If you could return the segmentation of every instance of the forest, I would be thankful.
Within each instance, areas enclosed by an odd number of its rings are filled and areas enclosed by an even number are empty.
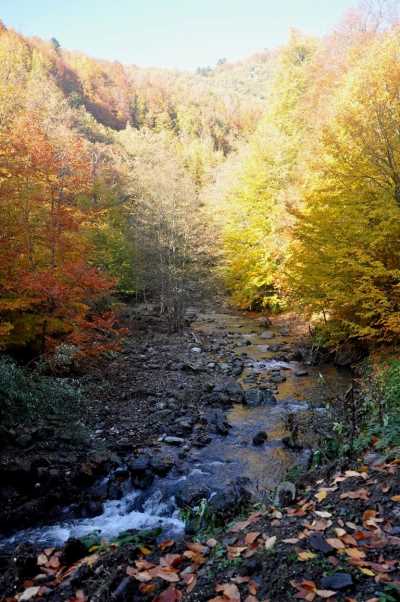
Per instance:
[[[325,36],[314,37],[292,28],[287,44],[232,63],[224,59],[194,72],[142,67],[97,59],[64,48],[60,41],[26,37],[0,21],[0,497],[2,508],[0,522],[0,601],[41,600],[79,602],[108,600],[254,602],[326,599],[350,602],[394,602],[400,599],[399,532],[400,358],[400,29],[396,1],[363,0]],[[217,473],[181,492],[178,476],[214,461],[216,441],[247,438],[246,423],[255,425],[249,444],[265,453],[276,432],[285,457],[254,457],[227,482]],[[80,522],[113,517],[99,540]],[[129,504],[117,515],[132,517],[119,531],[109,504],[118,499]],[[52,527],[70,518],[75,527],[59,542]],[[284,422],[275,424],[270,402],[283,404]],[[142,529],[166,524],[164,539]],[[248,413],[237,426],[234,409],[239,402]],[[260,480],[250,493],[238,475]],[[251,464],[280,466],[266,476]],[[145,501],[122,487],[127,478]],[[176,494],[172,500],[167,481],[175,478]],[[182,521],[191,540],[177,536]],[[99,493],[100,478],[108,479],[105,493]],[[211,484],[223,479],[223,494]],[[310,397],[322,388],[314,407]],[[308,454],[305,478],[301,458]]]

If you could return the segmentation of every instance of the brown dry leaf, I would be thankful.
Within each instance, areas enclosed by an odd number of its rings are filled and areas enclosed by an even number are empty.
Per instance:
[[[310,551],[306,550],[307,551],[299,552],[298,555],[298,559],[301,561],[307,561],[312,559],[316,557],[318,555]]]
[[[180,554],[168,554],[160,558],[160,565],[166,567],[175,567],[181,563],[182,559],[182,555]]]
[[[147,582],[151,581],[153,577],[148,571],[136,571],[138,570],[131,568],[133,567],[127,567],[127,574],[130,576],[134,577],[137,581],[146,583]]]
[[[317,595],[322,598],[327,599],[335,595],[336,595],[337,592],[329,590],[322,590],[316,589],[318,590],[315,590]]]
[[[357,560],[365,558],[365,552],[357,548],[345,548],[345,553],[350,557]]]
[[[361,488],[361,489],[353,491],[349,491],[344,493],[340,495],[340,499],[355,499],[368,500],[370,494],[368,490],[364,488]]]
[[[249,593],[254,596],[257,594],[258,586],[256,582],[252,580],[252,581],[249,582],[248,589]]]
[[[342,538],[343,543],[344,543],[349,546],[353,546],[357,547],[357,540],[353,536],[349,534],[345,534]]]
[[[184,557],[189,559],[194,563],[198,565],[202,565],[206,562],[206,558],[200,554],[196,552],[190,550],[186,550],[183,554]]]
[[[250,532],[245,536],[245,540],[244,540],[246,545],[252,545],[257,539],[261,534],[261,532]]]
[[[147,572],[153,577],[157,577],[171,583],[177,582],[179,581],[179,577],[177,573],[173,568],[157,566]]]
[[[174,587],[176,586],[170,586],[168,589],[163,592],[152,601],[155,602],[179,602],[182,598],[182,592],[181,592]]]
[[[394,495],[396,496],[392,496],[391,499],[391,500],[395,502],[399,502],[400,504],[400,495]]]
[[[163,551],[171,547],[175,544],[175,541],[171,539],[167,540],[166,540],[159,543],[159,546],[158,546],[161,551]]]
[[[192,542],[186,544],[187,549],[200,554],[205,555],[209,553],[209,548],[206,546],[199,543],[196,543]]]
[[[60,560],[58,556],[52,556],[48,562],[47,566],[50,568],[55,569],[56,569],[60,568],[61,564]]]
[[[155,567],[153,566],[157,566],[155,564],[144,559],[140,559],[135,561],[135,565],[138,569],[143,570],[149,569]]]
[[[244,602],[258,602],[258,600],[255,596],[251,595],[249,595],[245,598]]]
[[[216,592],[222,592],[224,597],[230,601],[228,602],[240,602],[241,599],[240,592],[236,584],[232,583],[221,584],[216,586]]]
[[[193,573],[188,573],[184,574],[180,574],[187,586],[187,592],[190,593],[194,588],[197,582],[197,576]]]
[[[339,538],[327,538],[326,541],[329,545],[338,550],[345,549],[346,546],[345,545]]]
[[[154,583],[141,583],[139,586],[139,591],[142,593],[147,594],[152,593],[157,589],[157,585]]]
[[[262,515],[262,513],[258,512],[259,513],[254,513],[248,517],[248,519],[244,521],[241,521],[235,524],[229,531],[232,532],[238,532],[245,529],[251,524],[257,521]]]
[[[228,555],[228,559],[232,560],[233,559],[239,557],[246,549],[247,551],[247,546],[227,546]]]

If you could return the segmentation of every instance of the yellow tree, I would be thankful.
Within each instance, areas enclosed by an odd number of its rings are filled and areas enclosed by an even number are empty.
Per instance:
[[[400,64],[398,58],[400,32],[396,30],[379,36],[367,44],[363,55],[345,77],[341,89],[337,94],[335,112],[330,123],[323,130],[314,154],[320,159],[311,161],[308,167],[308,177],[304,192],[305,208],[298,216],[291,253],[287,263],[288,281],[292,294],[310,312],[322,313],[331,320],[331,331],[335,327],[335,338],[349,336],[378,339],[400,335]]]

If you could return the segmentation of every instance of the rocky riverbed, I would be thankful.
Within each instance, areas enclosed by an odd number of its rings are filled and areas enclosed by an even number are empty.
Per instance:
[[[109,539],[126,530],[160,527],[175,537],[185,530],[182,513],[206,500],[211,511],[227,518],[251,498],[265,498],[271,495],[291,467],[307,468],[311,460],[313,436],[309,415],[324,415],[326,402],[347,387],[350,376],[329,365],[316,367],[311,365],[304,327],[293,315],[271,319],[212,306],[201,310],[193,308],[187,312],[187,328],[180,335],[164,333],[162,321],[144,308],[126,308],[124,318],[130,332],[121,351],[80,378],[88,393],[89,405],[85,414],[86,437],[79,439],[67,433],[60,439],[50,426],[8,433],[1,455],[2,505],[1,527],[3,534],[0,544],[4,554],[21,542],[31,541],[35,546],[60,545],[71,536],[82,537],[94,532]]]

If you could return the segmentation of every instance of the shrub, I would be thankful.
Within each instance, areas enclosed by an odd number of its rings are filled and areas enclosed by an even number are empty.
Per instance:
[[[79,415],[78,411],[82,405],[83,395],[76,381],[42,375],[38,368],[32,370],[18,365],[14,360],[7,356],[1,356],[0,361],[0,424],[10,424],[19,423],[29,420],[36,420],[42,418],[68,419],[69,422]]]

